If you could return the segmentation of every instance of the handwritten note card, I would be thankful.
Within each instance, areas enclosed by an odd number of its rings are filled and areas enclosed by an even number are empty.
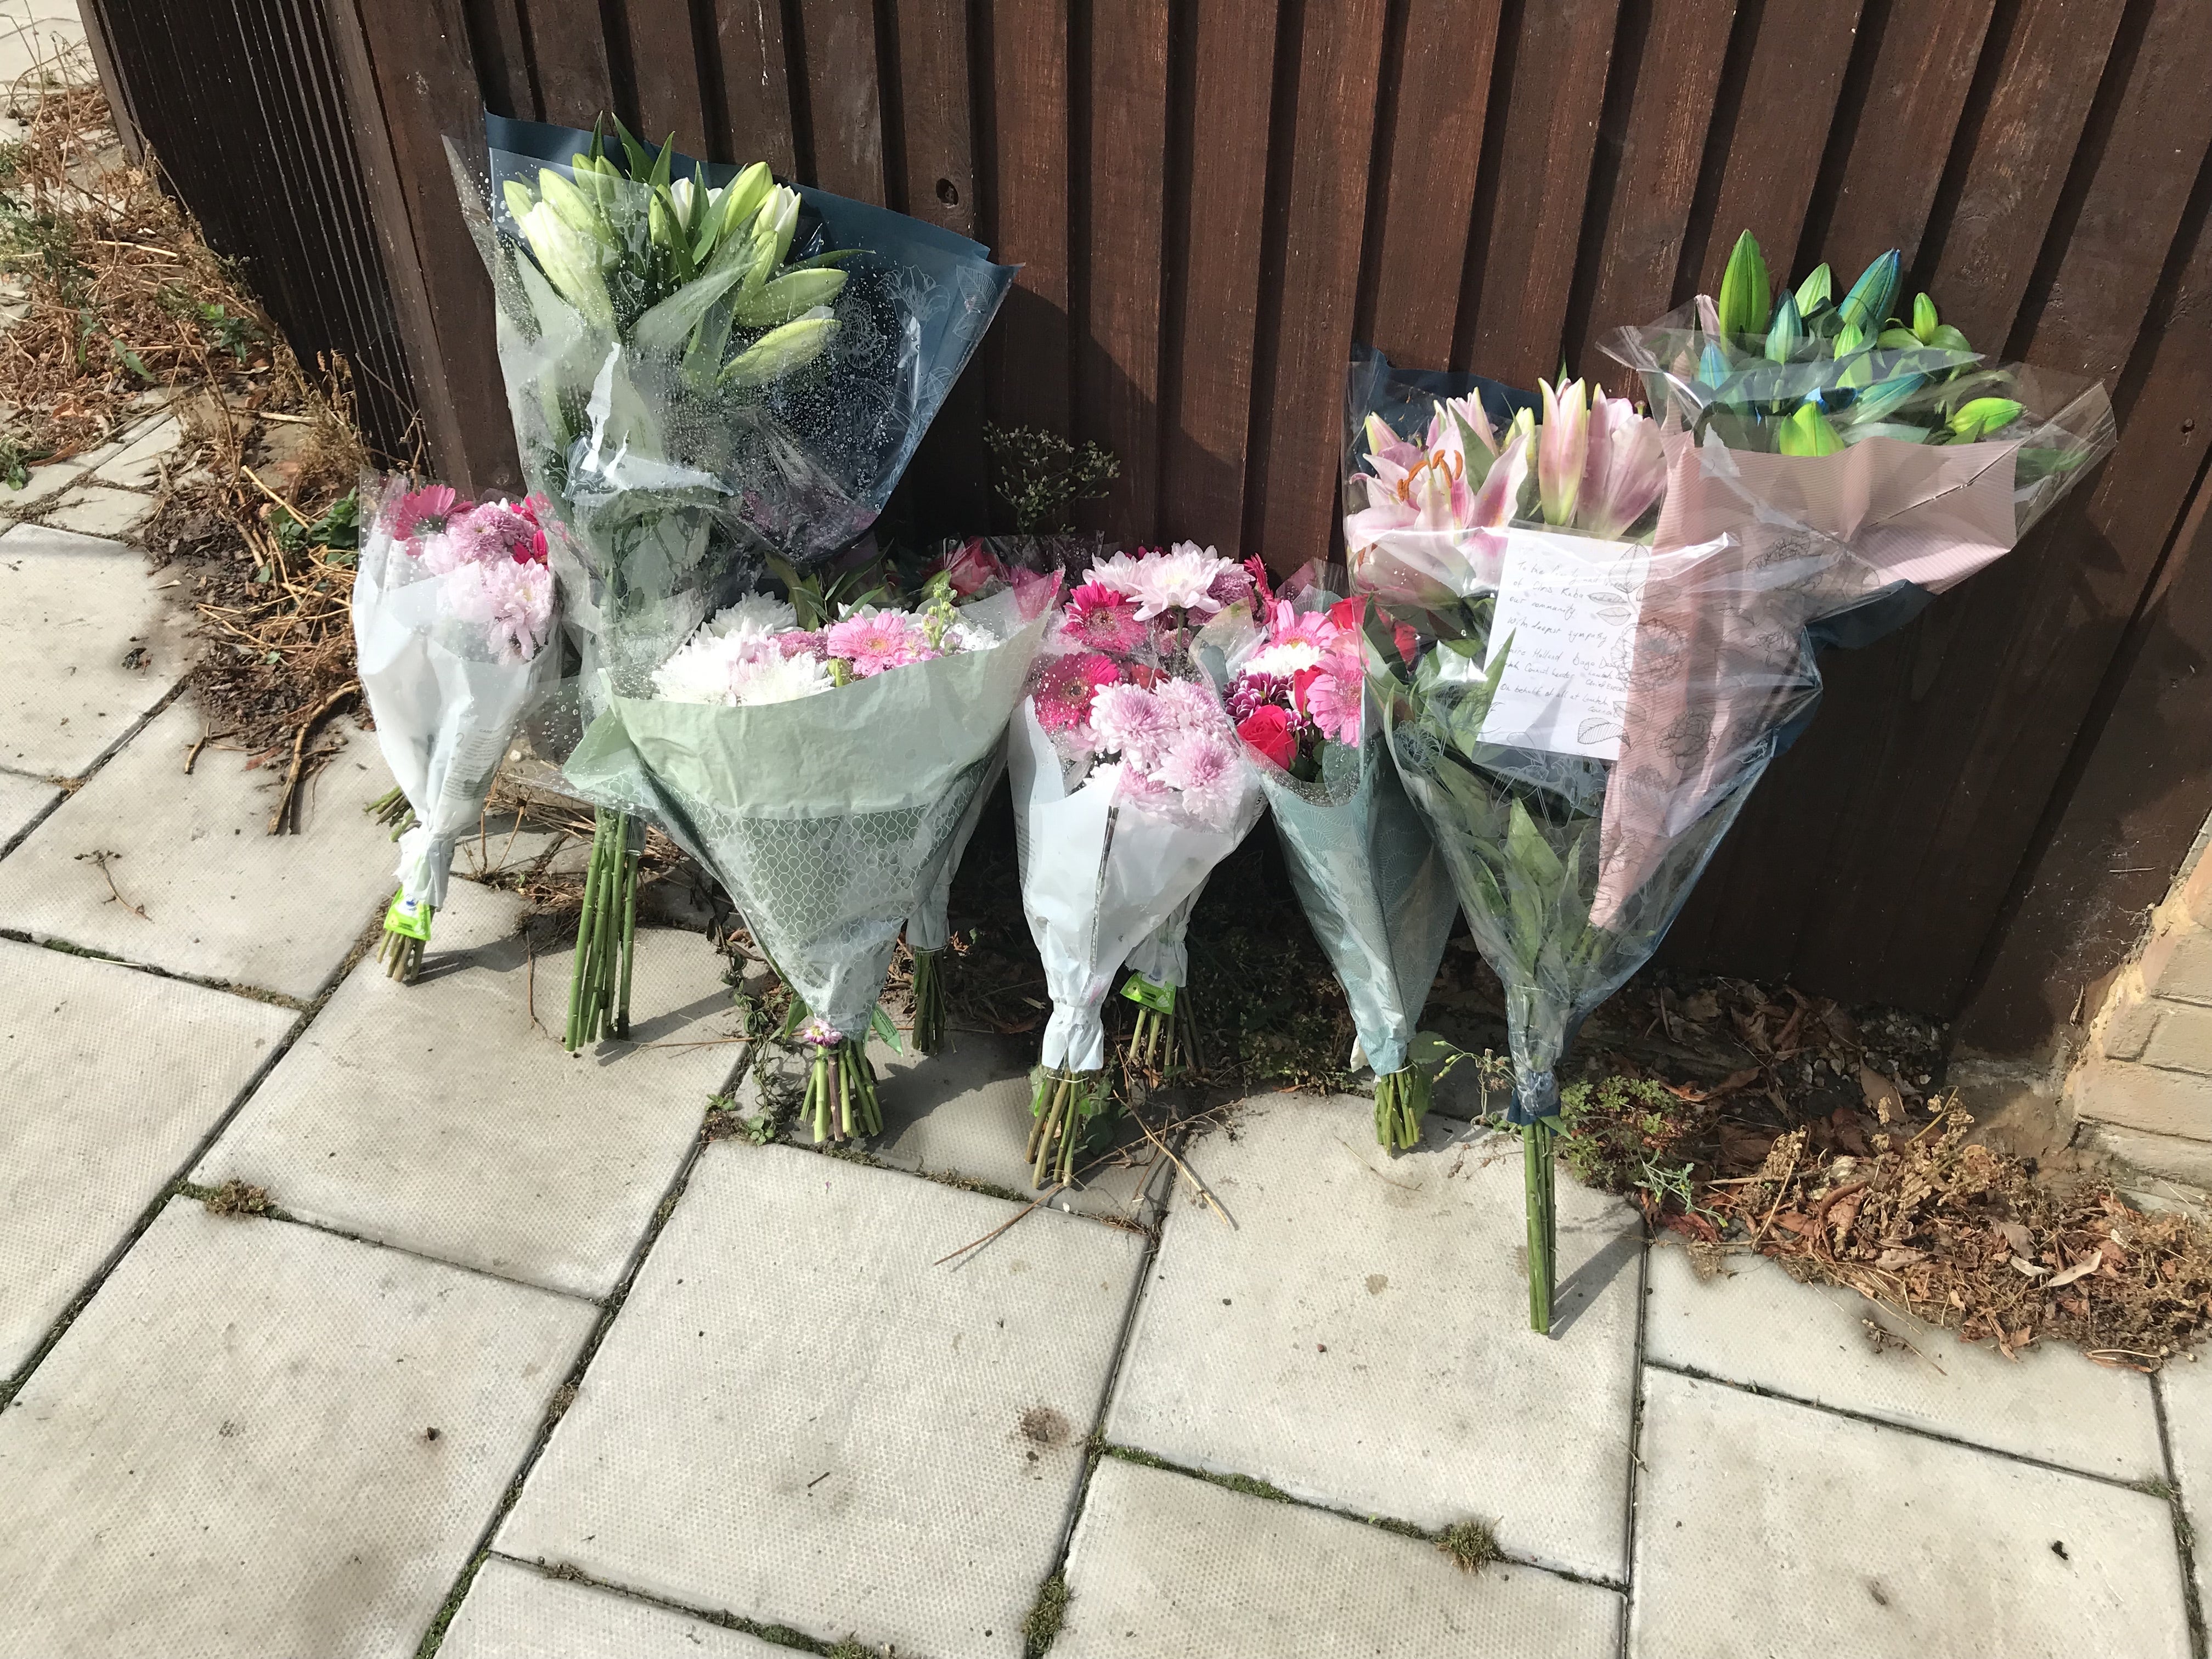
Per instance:
[[[1650,550],[1644,546],[1516,526],[1505,532],[1506,544],[1485,675],[1505,652],[1504,670],[1480,735],[1487,743],[1615,761],[1624,735],[1629,684]]]

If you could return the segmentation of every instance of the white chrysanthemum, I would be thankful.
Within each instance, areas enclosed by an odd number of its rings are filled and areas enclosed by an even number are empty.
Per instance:
[[[945,629],[940,648],[947,654],[981,651],[993,648],[1000,642],[997,635],[971,623],[956,621]]]
[[[705,630],[718,637],[762,638],[796,626],[796,614],[791,605],[766,594],[751,593],[720,611],[705,624]]]
[[[702,626],[652,675],[656,696],[665,701],[728,706],[733,700],[731,676],[744,653],[759,648],[756,641],[721,638],[712,634],[712,623]]]
[[[1137,601],[1135,614],[1139,620],[1149,620],[1171,610],[1209,615],[1220,608],[1210,592],[1218,577],[1237,568],[1233,562],[1192,544],[1179,544],[1174,551],[1144,560],[1132,576],[1131,597]]]
[[[1287,678],[1298,672],[1320,665],[1324,654],[1318,646],[1307,640],[1292,640],[1263,647],[1255,653],[1241,666],[1240,672],[1262,674]]]
[[[755,706],[787,702],[832,690],[834,682],[822,660],[811,656],[758,655],[738,663],[731,676],[732,700],[739,706]]]

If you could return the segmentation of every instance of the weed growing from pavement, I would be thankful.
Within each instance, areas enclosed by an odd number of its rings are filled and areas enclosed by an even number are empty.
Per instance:
[[[1070,1596],[1064,1571],[1056,1571],[1042,1583],[1036,1601],[1024,1621],[1024,1659],[1039,1659],[1050,1650],[1064,1623]]]
[[[1477,1572],[1504,1558],[1492,1527],[1480,1521],[1468,1520],[1449,1526],[1436,1537],[1436,1546],[1464,1572]]]

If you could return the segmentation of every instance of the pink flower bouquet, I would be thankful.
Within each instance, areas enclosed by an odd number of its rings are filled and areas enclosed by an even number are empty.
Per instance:
[[[364,527],[351,605],[360,675],[397,787],[373,807],[400,829],[399,890],[386,914],[383,957],[395,977],[411,980],[418,968],[435,909],[444,900],[453,852],[460,836],[475,831],[495,774],[526,708],[542,682],[556,601],[547,536],[536,501],[466,502],[447,486],[391,477],[370,480],[362,488]]]
[[[1083,1125],[1104,1109],[1103,1000],[1126,960],[1140,1012],[1132,1054],[1141,1062],[1160,1058],[1172,1035],[1188,962],[1183,940],[1191,906],[1211,869],[1249,834],[1262,805],[1243,744],[1189,654],[1201,629],[1227,606],[1249,600],[1252,579],[1232,562],[1186,543],[1170,550],[1116,555],[1093,565],[1060,611],[1007,737],[1025,912],[1042,959],[1054,1010],[1044,1035],[1029,1151],[1036,1182],[1071,1181]]]

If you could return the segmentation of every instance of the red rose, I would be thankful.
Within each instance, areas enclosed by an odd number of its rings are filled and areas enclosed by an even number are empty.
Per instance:
[[[1245,744],[1277,766],[1287,771],[1297,757],[1297,743],[1289,711],[1279,706],[1271,704],[1259,707],[1237,726],[1238,735]]]
[[[1363,627],[1366,597],[1360,595],[1339,601],[1329,607],[1328,613],[1330,623],[1338,628],[1357,632]]]

